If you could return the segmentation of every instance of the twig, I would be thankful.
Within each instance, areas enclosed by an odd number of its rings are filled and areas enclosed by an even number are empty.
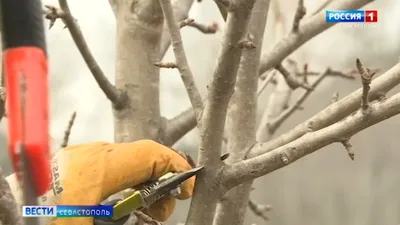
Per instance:
[[[337,77],[339,77],[347,79],[354,80],[356,78],[355,75],[358,72],[354,70],[352,70],[347,72],[343,72],[335,70],[331,70],[330,74],[328,74],[328,76]],[[318,72],[308,71],[305,73],[306,72],[298,73],[294,74],[297,76],[303,77],[301,76],[308,76],[317,75],[321,74]],[[378,71],[377,68],[376,71]]]
[[[281,65],[283,64],[280,64],[275,67],[276,71],[277,70],[282,74],[286,81],[289,86],[290,87],[294,90],[298,88],[299,87],[301,87],[307,90],[310,90],[311,88],[310,86],[302,82],[301,82],[297,79],[287,70]]]
[[[183,20],[178,23],[179,27],[182,28],[186,26],[191,25],[193,23],[194,23],[195,20],[190,18],[186,18],[188,19]]]
[[[299,31],[299,27],[301,19],[306,15],[306,9],[304,5],[304,0],[299,0],[298,3],[298,4],[294,18],[292,29],[293,34],[294,33],[298,33]]]
[[[339,97],[339,92],[335,92],[332,97],[331,100],[331,104],[337,102]]]
[[[295,111],[299,109],[299,108],[305,101],[310,95],[313,91],[330,72],[330,69],[328,69],[320,75],[314,82],[310,87],[310,89],[307,89],[305,93],[290,107],[284,110],[279,116],[269,123],[267,127],[268,127],[270,133],[274,133],[281,124],[292,115]]]
[[[346,140],[341,141],[341,143],[345,148],[351,160],[355,160],[354,159],[355,154],[352,146],[349,140],[350,139],[344,139]]]
[[[272,80],[274,77],[276,73],[276,70],[272,70],[262,82],[259,86],[257,93],[258,98],[259,97],[266,87]]]
[[[218,31],[219,27],[217,22],[215,21],[213,21],[211,25],[206,25],[195,22],[190,23],[188,26],[198,29],[200,31],[205,34],[214,34]]]
[[[133,214],[140,220],[141,220],[146,223],[154,225],[163,225],[163,223],[156,220],[155,220],[149,216],[144,213],[140,211],[134,211]]]
[[[158,67],[163,68],[173,69],[178,68],[177,64],[174,62],[157,62],[153,64]]]
[[[356,66],[358,71],[361,76],[362,84],[363,85],[362,90],[363,90],[362,95],[362,108],[363,110],[367,110],[369,107],[369,98],[370,84],[375,73],[371,72],[371,70],[367,68],[364,67],[359,59],[357,57],[356,62]]]
[[[23,221],[21,215],[19,214],[20,210],[19,208],[18,210],[18,205],[15,198],[12,193],[9,184],[5,178],[3,172],[3,171],[0,167],[0,221],[2,225],[22,225]]]
[[[306,64],[308,63],[304,64],[303,69],[304,76],[303,77],[303,83],[308,84],[309,83],[308,80],[308,75],[307,77],[308,69],[308,64]]]
[[[175,0],[171,3],[174,9],[175,17],[177,21],[182,21],[188,18],[188,15],[191,8],[193,4],[194,0]],[[167,24],[165,20],[163,28],[161,41],[160,56],[159,60],[161,61],[164,57],[167,51],[170,46],[171,42],[168,25]]]
[[[171,41],[176,60],[176,63],[190,100],[198,121],[200,120],[200,117],[203,110],[203,102],[201,96],[195,83],[194,77],[188,64],[181,37],[180,33],[180,29],[177,22],[176,22],[172,6],[170,0],[160,0],[160,4],[163,11],[166,22],[169,28],[170,35],[171,37]]]
[[[54,15],[50,18],[62,18],[70,33],[73,39],[75,44],[80,52],[85,62],[99,86],[105,94],[108,99],[113,103],[114,107],[119,108],[123,107],[127,99],[127,95],[119,90],[113,85],[109,81],[100,67],[93,56],[76,21],[73,17],[69,8],[67,0],[59,0],[59,4],[62,10],[54,10],[50,12],[57,13],[61,13],[61,15]],[[47,13],[46,16],[47,19]]]
[[[72,127],[74,123],[74,121],[76,117],[76,112],[72,112],[74,113],[72,114],[68,124],[67,128],[65,132],[63,141],[61,145],[61,148],[64,148],[68,146],[69,137],[71,132]]]
[[[268,221],[269,221],[269,217],[265,214],[273,208],[269,205],[264,205],[255,203],[255,202],[250,199],[248,203],[248,205],[251,211],[257,216],[261,217],[263,220]]]

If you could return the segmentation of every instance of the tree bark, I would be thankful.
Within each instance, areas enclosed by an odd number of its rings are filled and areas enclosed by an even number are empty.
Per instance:
[[[243,160],[246,154],[246,149],[256,141],[257,92],[258,80],[258,71],[265,27],[269,9],[270,0],[256,0],[249,23],[249,35],[256,47],[255,49],[247,49],[243,50],[241,62],[238,72],[236,86],[229,107],[227,124],[228,128],[228,151],[230,155],[226,161],[229,165]],[[246,214],[249,200],[250,191],[253,181],[248,181],[230,190],[222,199],[218,205],[214,221],[214,225],[242,225]]]
[[[217,202],[220,197],[219,192],[218,171],[222,165],[220,159],[222,143],[228,105],[231,97],[233,93],[242,50],[239,45],[240,41],[245,37],[252,8],[255,0],[250,1],[236,1],[236,5],[232,5],[232,12],[230,12],[227,19],[226,30],[219,56],[220,56],[209,87],[208,99],[205,103],[200,129],[201,141],[199,149],[199,155],[198,164],[206,167],[197,177],[197,180],[186,225],[212,224]]]
[[[129,142],[144,139],[150,139],[157,140],[161,129],[161,122],[159,98],[159,68],[152,64],[160,60],[160,43],[163,26],[163,17],[161,8],[157,0],[142,0],[136,1],[110,0],[111,4],[116,16],[117,24],[117,44],[116,77],[115,84],[118,89],[126,93],[129,99],[128,103],[120,108],[114,108],[114,116],[115,142]]]

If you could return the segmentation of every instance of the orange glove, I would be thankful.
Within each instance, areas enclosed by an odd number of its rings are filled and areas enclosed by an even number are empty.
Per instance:
[[[177,153],[167,147],[150,140],[143,140],[130,143],[113,143],[99,142],[69,146],[62,150],[62,163],[64,166],[64,173],[61,183],[63,190],[56,199],[55,203],[61,205],[97,205],[111,195],[128,188],[131,188],[150,180],[155,180],[169,172],[183,172],[191,169],[191,167],[185,159]],[[148,208],[145,212],[156,220],[165,221],[172,213],[175,207],[175,198],[163,198]],[[51,223],[55,225],[93,225],[93,218],[55,218]],[[176,198],[181,199],[191,198],[195,179],[194,177],[184,182],[181,186],[181,194]]]

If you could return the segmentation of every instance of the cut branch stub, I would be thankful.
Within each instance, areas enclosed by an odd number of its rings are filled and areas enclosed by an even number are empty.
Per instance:
[[[350,142],[350,139],[346,139],[341,141],[342,144],[345,148],[351,160],[354,160],[355,158],[355,154],[353,148],[353,147]]]
[[[53,27],[57,19],[63,19],[65,15],[65,13],[60,9],[56,7],[48,5],[45,5],[45,11],[44,9],[45,18],[49,20],[50,21],[49,28],[50,30]]]

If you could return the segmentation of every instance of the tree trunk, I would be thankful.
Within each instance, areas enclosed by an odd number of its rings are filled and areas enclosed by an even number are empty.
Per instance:
[[[125,92],[129,99],[129,104],[125,105],[120,108],[114,108],[114,136],[115,142],[129,142],[141,139],[150,139],[157,140],[161,126],[161,122],[159,98],[159,68],[153,65],[160,57],[160,43],[163,25],[163,16],[158,0],[153,0],[127,1],[117,0],[111,2],[116,16],[117,24],[117,39],[116,80],[115,84],[117,88]]]

